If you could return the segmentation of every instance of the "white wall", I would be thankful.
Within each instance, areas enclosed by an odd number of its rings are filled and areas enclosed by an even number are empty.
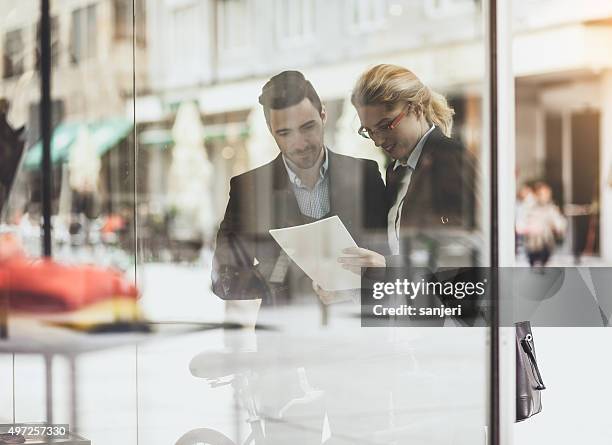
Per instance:
[[[211,62],[212,53],[211,46],[211,0],[195,1],[191,0],[179,1],[157,0],[150,0],[146,2],[148,61],[150,85],[154,91],[161,91],[173,88],[183,88],[207,83],[212,79]]]
[[[608,328],[581,328],[533,328],[534,338],[538,362],[546,388],[542,394],[542,412],[533,417],[515,425],[514,432],[514,445],[532,445],[553,444],[557,445],[592,444],[609,444],[612,436],[612,428],[609,418],[609,404],[612,399],[612,387],[609,383],[609,377],[612,372],[612,359],[610,354],[606,354],[612,341],[612,331]]]

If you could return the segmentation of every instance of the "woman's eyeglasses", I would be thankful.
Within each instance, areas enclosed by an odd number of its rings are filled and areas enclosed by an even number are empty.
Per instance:
[[[387,132],[392,130],[398,126],[401,121],[407,114],[403,111],[389,123],[378,127],[374,129],[369,129],[365,127],[361,126],[358,131],[359,135],[367,139],[374,139],[375,135]]]

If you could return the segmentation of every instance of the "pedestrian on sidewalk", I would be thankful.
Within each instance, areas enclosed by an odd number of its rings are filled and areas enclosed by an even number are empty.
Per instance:
[[[557,243],[564,239],[567,224],[566,219],[552,200],[552,191],[549,185],[543,182],[539,182],[534,185],[535,201],[526,211],[525,242],[526,252],[531,267],[538,265],[544,267],[547,263]]]

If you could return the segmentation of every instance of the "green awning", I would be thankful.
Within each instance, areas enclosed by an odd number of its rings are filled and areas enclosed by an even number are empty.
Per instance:
[[[175,143],[172,137],[171,131],[166,129],[149,129],[138,132],[138,139],[140,144],[146,146],[155,146],[155,148],[159,148],[164,149]]]
[[[88,124],[80,123],[63,123],[57,126],[53,132],[51,144],[51,158],[53,163],[67,162],[70,154],[70,148],[75,141],[82,125],[87,125],[93,143],[96,147],[98,155],[101,156],[124,139],[131,131],[133,127],[133,122],[123,118],[114,118]],[[26,168],[31,169],[39,168],[41,163],[42,153],[42,143],[40,140],[28,150],[24,164]]]
[[[89,127],[92,132],[92,139],[97,148],[98,155],[101,156],[127,137],[133,128],[133,122],[122,118],[116,118],[93,124]]]
[[[138,132],[138,139],[140,144],[148,148],[165,149],[172,147],[175,143],[171,129],[157,128],[150,128]],[[225,124],[215,124],[213,125],[205,125],[204,128],[205,137],[204,138],[205,142],[218,141],[222,141],[228,139],[228,132]],[[235,136],[241,139],[247,139],[250,135],[248,125],[242,124],[236,124],[237,129]]]
[[[68,158],[70,146],[75,141],[79,126],[79,124],[73,123],[65,123],[57,126],[53,133],[51,143],[51,158],[53,163],[61,162]],[[37,168],[41,165],[42,153],[42,142],[39,141],[27,151],[24,162],[24,166],[29,169],[33,169]]]

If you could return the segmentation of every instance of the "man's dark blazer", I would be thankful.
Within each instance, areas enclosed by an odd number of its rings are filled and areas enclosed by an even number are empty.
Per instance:
[[[296,279],[296,273],[283,275],[283,260],[287,265],[287,256],[281,257],[281,248],[269,234],[269,230],[303,224],[310,221],[301,214],[280,153],[272,162],[230,179],[230,198],[225,214],[218,231],[212,271],[212,291],[222,299],[248,299],[263,298],[265,303],[281,302],[290,297],[291,279]],[[327,216],[338,215],[359,246],[387,254],[386,225],[387,206],[384,187],[376,162],[337,154],[328,149],[328,161],[330,212]],[[295,272],[297,266],[293,265],[291,272]],[[298,269],[297,274],[304,276],[302,271]]]
[[[476,166],[473,156],[458,142],[445,136],[437,126],[429,135],[424,145],[405,197],[400,218],[400,254],[402,258],[393,258],[387,262],[396,265],[410,265],[408,258],[416,238],[429,238],[434,243],[444,237],[463,236],[476,228]],[[394,162],[387,167],[387,184],[389,184]],[[391,207],[395,201],[395,197],[388,193],[387,199]]]

